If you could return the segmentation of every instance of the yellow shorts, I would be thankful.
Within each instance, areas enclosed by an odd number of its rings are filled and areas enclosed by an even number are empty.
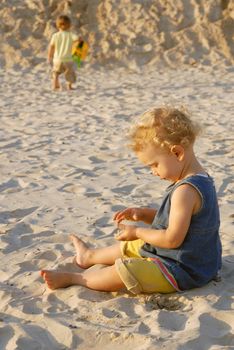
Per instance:
[[[123,257],[116,260],[115,265],[117,271],[120,277],[124,283],[128,290],[134,294],[145,293],[171,293],[177,291],[169,282],[161,271],[157,264],[153,262],[150,258],[142,258],[139,253],[139,250],[145,242],[139,239],[138,240],[121,242],[121,250]]]

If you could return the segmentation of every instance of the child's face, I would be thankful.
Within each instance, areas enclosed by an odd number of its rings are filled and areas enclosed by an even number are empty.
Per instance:
[[[159,148],[154,145],[150,144],[142,151],[137,153],[138,158],[142,163],[151,168],[153,175],[158,176],[162,179],[169,180],[167,181],[175,182],[179,180],[183,169],[183,157],[177,152],[172,151]]]

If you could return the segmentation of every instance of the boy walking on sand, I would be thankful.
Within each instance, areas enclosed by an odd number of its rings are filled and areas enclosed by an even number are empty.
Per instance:
[[[53,34],[49,45],[48,54],[48,61],[51,65],[53,62],[52,81],[52,88],[55,90],[60,88],[59,75],[64,73],[65,78],[67,82],[67,89],[70,90],[72,89],[72,84],[76,82],[76,77],[74,69],[74,64],[72,58],[72,48],[74,44],[78,43],[78,36],[70,31],[71,21],[69,17],[64,15],[60,15],[56,21],[56,26],[59,31]]]

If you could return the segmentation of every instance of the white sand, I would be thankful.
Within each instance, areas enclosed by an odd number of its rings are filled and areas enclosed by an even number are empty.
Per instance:
[[[82,0],[76,1],[58,0],[0,0],[1,29],[0,64],[0,110],[1,114],[0,147],[1,166],[0,177],[0,350],[107,350],[150,349],[207,350],[234,349],[233,324],[234,265],[233,244],[233,150],[234,70],[231,65],[234,61],[234,5],[233,1],[159,0]],[[127,293],[102,293],[88,290],[82,287],[72,287],[51,292],[45,286],[38,272],[43,268],[71,268],[74,251],[67,235],[73,232],[94,246],[105,246],[114,242],[115,228],[112,219],[114,212],[126,206],[158,205],[167,184],[152,176],[125,146],[127,141],[125,135],[134,117],[152,106],[167,102],[187,106],[204,126],[204,135],[197,143],[196,149],[202,163],[216,180],[221,212],[221,233],[223,245],[223,259],[222,280],[182,294],[141,296],[133,296]],[[80,77],[75,91],[52,93],[45,61],[47,44],[54,29],[54,19],[63,12],[72,17],[73,29],[89,42],[90,52],[85,68],[79,71]],[[106,66],[114,68],[108,71]]]
[[[153,349],[204,350],[234,349],[233,327],[234,323],[233,308],[234,276],[233,235],[233,122],[234,99],[233,92],[234,69],[230,68],[217,69],[191,68],[186,70],[150,69],[127,72],[117,68],[110,71],[81,68],[77,90],[51,93],[48,75],[39,67],[31,71],[0,71],[1,149],[0,195],[1,207],[0,218],[0,349],[4,350],[121,349]],[[125,206],[142,206],[158,204],[167,184],[152,176],[125,146],[126,140],[125,135],[133,117],[151,107],[166,102],[187,105],[194,115],[204,126],[204,136],[197,143],[196,149],[201,161],[216,181],[222,217],[221,232],[223,247],[222,282],[212,282],[204,288],[189,291],[182,294],[141,296],[134,297],[126,293],[109,294],[92,291],[79,287],[72,287],[51,292],[45,286],[39,274],[40,268],[70,267],[74,252],[67,235],[72,232],[94,245],[105,246],[114,242],[114,227],[112,217],[115,211]]]

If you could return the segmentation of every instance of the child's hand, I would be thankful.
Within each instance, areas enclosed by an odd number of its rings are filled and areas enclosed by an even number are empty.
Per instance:
[[[118,231],[116,235],[115,236],[116,239],[122,241],[130,241],[135,240],[137,239],[136,234],[136,226],[129,225],[125,225],[122,224],[118,225]]]
[[[51,67],[52,65],[53,59],[49,58],[48,57],[47,62]]]
[[[134,221],[140,221],[141,219],[141,208],[128,208],[126,209],[125,209],[116,213],[114,217],[114,220],[116,220],[118,225],[121,221],[125,220]]]

